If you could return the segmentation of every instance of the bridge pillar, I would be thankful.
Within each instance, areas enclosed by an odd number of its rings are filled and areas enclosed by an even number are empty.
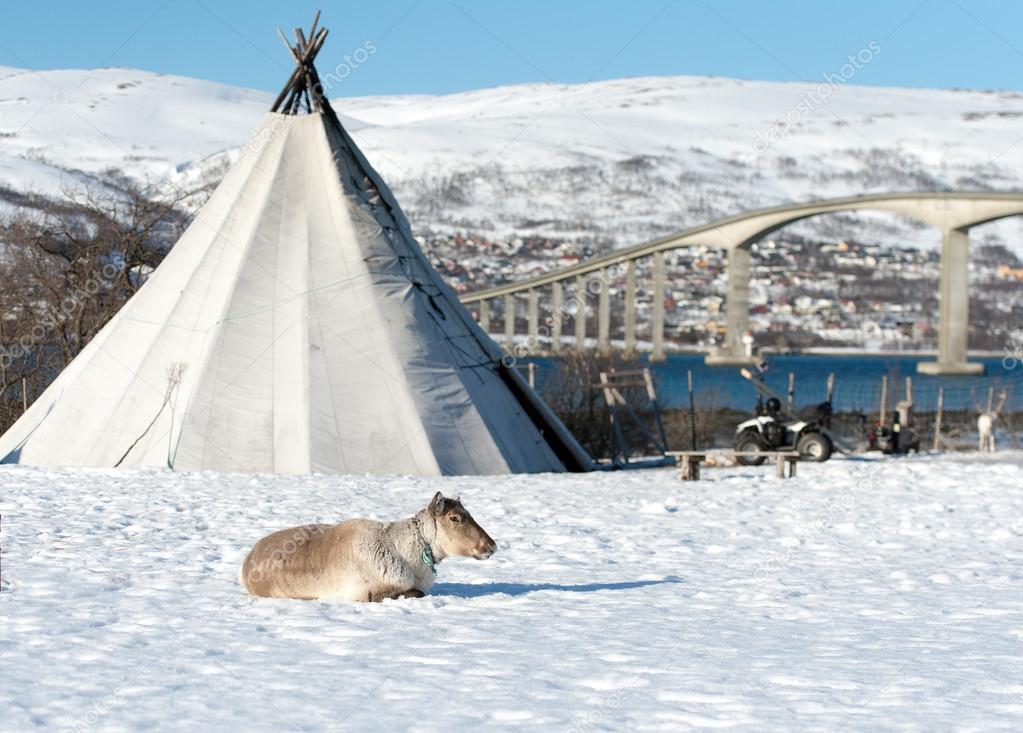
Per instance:
[[[735,247],[728,251],[727,268],[726,318],[726,330],[724,342],[707,355],[705,362],[711,365],[745,365],[755,363],[757,358],[748,352],[743,339],[749,329],[749,286],[751,255],[749,248]]]
[[[527,318],[528,326],[527,337],[532,344],[538,337],[539,321],[539,293],[537,288],[530,288],[527,293]]]
[[[586,333],[587,307],[587,292],[584,274],[576,277],[575,291],[577,306],[574,322],[575,342],[575,348],[580,351],[585,348]]]
[[[636,348],[636,265],[634,260],[629,260],[627,264],[625,299],[624,310],[624,350],[628,353],[634,352]]]
[[[510,293],[504,296],[504,347],[506,352],[511,353],[514,347],[515,319],[515,295]]]
[[[490,305],[488,300],[485,299],[480,301],[479,306],[479,324],[483,331],[489,334],[490,320]]]
[[[969,237],[967,229],[951,229],[944,232],[941,253],[940,287],[939,292],[940,304],[938,334],[938,358],[936,362],[918,363],[918,373],[932,375],[970,375],[983,373],[985,367],[981,364],[967,362],[969,313],[968,272],[969,250]]]
[[[665,272],[664,255],[663,251],[657,251],[653,256],[652,310],[651,327],[652,350],[650,356],[650,362],[665,361],[664,344],[664,306]]]
[[[610,349],[610,290],[611,286],[609,269],[600,270],[600,277],[598,299],[598,328],[597,345],[599,353],[608,353]]]
[[[551,286],[551,310],[552,314],[550,327],[551,353],[558,353],[560,350],[561,343],[562,325],[564,316],[563,301],[563,287],[561,282],[554,282]]]

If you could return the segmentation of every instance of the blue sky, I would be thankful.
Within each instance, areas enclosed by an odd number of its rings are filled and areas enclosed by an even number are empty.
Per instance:
[[[380,0],[372,2],[233,0],[107,0],[101,3],[8,1],[2,11],[0,64],[38,69],[122,66],[195,77],[274,91],[281,86],[292,65],[273,29],[308,24],[317,7],[332,34],[318,64],[324,73],[369,43],[374,51],[363,62],[350,64],[340,94],[442,93],[509,83],[547,81],[574,82],[643,75],[696,74],[772,80],[819,80],[825,73],[837,73],[849,56],[875,42],[882,50],[856,74],[854,83],[891,86],[998,88],[1023,90],[1023,4],[1015,0],[859,0],[855,2],[734,0],[691,2],[687,0],[633,0],[625,2],[546,0]]]

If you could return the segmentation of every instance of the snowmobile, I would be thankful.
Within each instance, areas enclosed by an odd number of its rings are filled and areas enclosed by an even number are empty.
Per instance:
[[[907,454],[911,452],[919,452],[920,446],[920,438],[911,426],[901,424],[899,411],[895,411],[893,423],[890,427],[882,425],[871,426],[867,431],[868,450],[878,450],[887,455],[896,455]]]

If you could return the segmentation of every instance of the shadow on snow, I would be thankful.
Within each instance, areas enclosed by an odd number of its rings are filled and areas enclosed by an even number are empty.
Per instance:
[[[430,595],[470,598],[493,595],[519,596],[541,591],[554,591],[580,593],[626,590],[665,584],[673,584],[685,582],[680,578],[672,576],[659,580],[647,580],[607,583],[597,583],[570,585],[543,583],[530,584],[526,583],[438,583],[431,588]]]

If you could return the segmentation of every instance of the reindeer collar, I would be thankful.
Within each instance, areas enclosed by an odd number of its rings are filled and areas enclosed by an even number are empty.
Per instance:
[[[436,576],[436,561],[430,544],[426,539],[421,527],[417,523],[416,526],[421,542],[422,540],[423,548],[420,557],[425,565],[430,568],[431,572]]]
[[[431,570],[434,575],[437,573],[436,566],[432,551],[429,544],[425,544],[421,557],[423,561]]]

